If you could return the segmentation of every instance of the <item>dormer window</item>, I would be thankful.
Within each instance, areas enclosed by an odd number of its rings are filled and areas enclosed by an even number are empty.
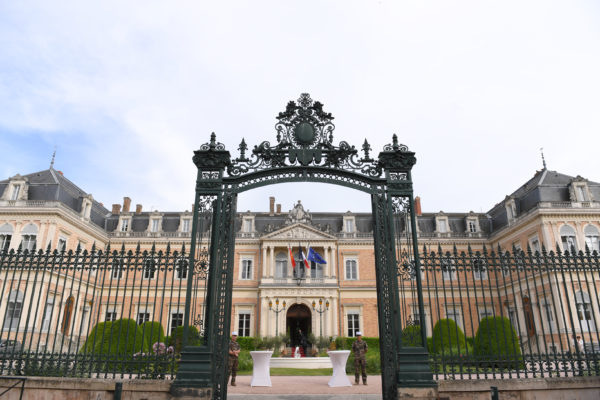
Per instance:
[[[507,216],[507,220],[509,223],[513,221],[517,216],[517,212],[515,200],[511,198],[506,201],[505,205]]]
[[[160,221],[157,219],[152,219],[151,222],[151,226],[150,231],[154,233],[159,231],[159,225]]]
[[[440,213],[440,214],[436,216],[435,220],[436,226],[436,232],[439,233],[448,233],[449,231],[449,224],[448,217],[443,214],[445,213],[441,212]]]
[[[477,216],[471,211],[467,216],[466,219],[466,232],[472,234],[472,233],[476,233],[480,231],[479,220]]]
[[[584,187],[582,186],[576,186],[576,191],[578,200],[581,201],[588,201],[587,194]]]
[[[241,228],[243,233],[249,233],[254,232],[254,217],[252,216],[247,216],[242,218],[242,226]]]
[[[92,203],[92,198],[90,194],[82,199],[82,202],[81,215],[84,219],[89,220],[91,215]]]
[[[472,220],[469,220],[467,223],[468,231],[472,233],[478,232],[477,231],[476,222]]]
[[[21,189],[21,184],[15,184],[14,186],[13,184],[13,189],[11,197],[11,200],[18,200]]]
[[[126,232],[129,231],[130,227],[130,219],[128,218],[123,218],[121,221],[120,231],[122,232]]]
[[[190,232],[190,224],[191,220],[187,218],[182,220],[181,231],[181,232],[186,233]]]
[[[584,177],[578,176],[572,180],[569,188],[570,200],[573,202],[588,202],[593,200],[588,186],[588,182]]]
[[[354,216],[344,216],[343,219],[344,232],[349,233],[353,233],[356,231],[355,218]]]

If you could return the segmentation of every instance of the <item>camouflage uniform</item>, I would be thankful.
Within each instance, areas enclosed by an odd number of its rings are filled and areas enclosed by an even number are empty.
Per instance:
[[[235,383],[238,367],[238,361],[239,361],[238,357],[231,354],[229,354],[228,361],[228,376],[231,375],[231,382],[233,386]],[[230,340],[229,347],[229,351],[236,351],[241,349],[240,345],[237,341]]]
[[[354,354],[355,378],[355,383],[358,384],[359,382],[359,372],[362,372],[362,376],[363,384],[367,384],[366,365],[366,359],[365,354],[368,349],[367,343],[362,340],[356,340],[352,346],[352,350]]]

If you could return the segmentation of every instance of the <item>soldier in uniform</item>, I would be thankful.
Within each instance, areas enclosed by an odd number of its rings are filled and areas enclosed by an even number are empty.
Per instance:
[[[355,384],[359,385],[359,370],[361,370],[363,383],[365,385],[367,385],[366,365],[366,357],[365,355],[368,350],[368,347],[366,342],[362,340],[362,332],[356,332],[357,340],[353,343],[352,348],[354,355],[355,377]]]
[[[238,332],[234,331],[231,335],[231,339],[229,345],[228,370],[228,374],[231,375],[231,385],[236,386],[235,382],[238,368],[238,364],[239,354],[241,350],[240,344],[237,342],[237,338]]]

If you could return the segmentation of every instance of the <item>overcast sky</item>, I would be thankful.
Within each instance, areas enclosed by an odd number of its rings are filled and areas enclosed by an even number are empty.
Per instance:
[[[55,168],[108,207],[129,195],[135,203],[165,211],[191,209],[196,168],[191,161],[192,151],[208,140],[212,130],[235,156],[242,136],[251,147],[266,139],[275,142],[275,115],[306,91],[335,117],[334,143],[344,140],[359,147],[367,136],[376,155],[394,134],[416,154],[415,194],[421,196],[424,212],[487,211],[543,167],[539,148],[543,147],[549,169],[600,182],[600,2],[596,1],[321,1],[167,2],[2,1],[0,9],[0,179],[47,169],[55,146],[57,150]],[[368,196],[339,187],[321,184],[274,185],[240,195],[238,210],[266,211],[270,194],[288,211],[298,198],[312,211],[371,211]]]

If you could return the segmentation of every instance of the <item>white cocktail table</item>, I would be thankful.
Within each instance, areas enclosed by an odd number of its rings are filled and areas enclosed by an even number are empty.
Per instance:
[[[251,386],[272,386],[270,375],[270,361],[273,351],[251,351],[250,353],[253,360],[253,372],[251,382]]]
[[[346,374],[346,363],[349,356],[350,352],[349,350],[339,350],[337,351],[329,351],[328,354],[331,360],[333,368],[333,373],[331,378],[328,384],[331,387],[352,386]]]

